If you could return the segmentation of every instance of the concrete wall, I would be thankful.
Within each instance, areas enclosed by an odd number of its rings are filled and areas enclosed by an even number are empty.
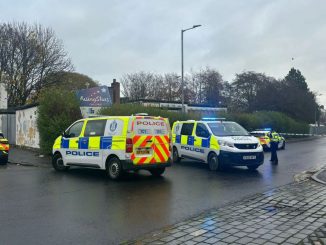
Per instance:
[[[16,145],[29,147],[34,148],[39,148],[39,133],[37,127],[37,106],[29,108],[16,111]]]

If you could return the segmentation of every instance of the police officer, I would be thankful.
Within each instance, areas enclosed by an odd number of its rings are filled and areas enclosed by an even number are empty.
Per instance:
[[[269,134],[270,140],[271,157],[270,161],[275,164],[278,164],[278,155],[277,157],[278,142],[279,140],[277,134],[274,130],[271,130],[271,133]]]

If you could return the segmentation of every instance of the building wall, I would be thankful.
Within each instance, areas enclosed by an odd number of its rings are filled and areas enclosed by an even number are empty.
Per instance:
[[[29,108],[16,111],[16,145],[20,146],[24,146],[34,148],[39,148],[39,132],[37,126],[37,106]]]

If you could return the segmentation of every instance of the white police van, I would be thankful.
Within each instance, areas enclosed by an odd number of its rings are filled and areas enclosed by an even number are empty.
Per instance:
[[[246,166],[251,170],[257,169],[264,161],[264,156],[263,149],[259,141],[256,137],[252,136],[241,126],[235,122],[222,119],[212,118],[204,118],[199,121],[192,120],[184,121],[178,121],[173,124],[172,134],[173,150],[173,161],[177,162],[184,158],[192,159],[207,163],[211,170],[219,170],[226,166]]]
[[[134,116],[105,116],[81,119],[75,122],[60,136],[54,141],[52,162],[54,169],[58,171],[65,171],[71,166],[94,168],[105,170],[110,178],[117,179],[126,171],[144,169],[150,171],[152,175],[159,176],[163,174],[166,167],[171,166],[170,159],[170,127],[168,119],[157,116],[147,116],[143,114],[138,114]]]

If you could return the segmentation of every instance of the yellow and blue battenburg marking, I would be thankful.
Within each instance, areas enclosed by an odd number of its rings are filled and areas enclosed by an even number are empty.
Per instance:
[[[191,146],[195,145],[195,137],[193,136],[186,136],[176,135],[175,139],[175,143],[176,143],[180,144],[183,143],[181,139],[184,137],[187,137],[187,142],[186,144]],[[196,144],[196,146],[200,146],[206,148],[210,148],[210,141],[211,137],[210,137],[206,139],[201,138],[197,137],[196,140],[196,141],[201,140],[201,141],[200,145]]]
[[[78,140],[78,149],[111,149],[112,145],[112,136],[104,136],[102,137],[80,137]],[[66,139],[62,138],[61,141],[61,148],[66,149],[71,148],[70,141],[70,139]],[[76,139],[71,140],[74,141],[76,141]]]

